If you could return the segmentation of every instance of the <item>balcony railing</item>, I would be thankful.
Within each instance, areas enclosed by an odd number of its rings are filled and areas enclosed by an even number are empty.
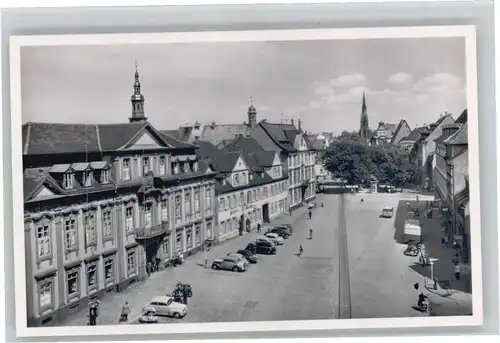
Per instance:
[[[136,229],[135,234],[135,238],[138,239],[146,239],[161,235],[162,234],[168,234],[170,230],[169,228],[168,221],[162,221],[162,223],[157,225],[154,225],[149,228],[144,227]]]

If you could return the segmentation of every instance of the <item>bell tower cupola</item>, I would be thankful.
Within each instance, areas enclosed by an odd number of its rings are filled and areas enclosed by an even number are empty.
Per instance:
[[[136,122],[147,121],[144,112],[144,107],[145,99],[141,92],[141,85],[139,79],[139,75],[136,61],[135,70],[135,81],[133,86],[134,90],[134,94],[131,96],[132,110],[132,115],[129,119],[130,123]]]

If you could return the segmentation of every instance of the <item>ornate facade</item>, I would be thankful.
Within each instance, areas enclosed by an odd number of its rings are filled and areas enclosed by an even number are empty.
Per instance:
[[[103,296],[109,292],[119,292],[133,282],[147,277],[146,264],[154,258],[167,261],[177,252],[190,252],[203,247],[205,240],[216,239],[215,202],[215,175],[196,155],[197,146],[179,141],[156,130],[144,117],[144,98],[140,93],[140,84],[137,71],[132,100],[132,115],[128,123],[95,125],[28,123],[23,126],[23,151],[25,234],[28,326],[47,325],[86,305],[88,301]]]

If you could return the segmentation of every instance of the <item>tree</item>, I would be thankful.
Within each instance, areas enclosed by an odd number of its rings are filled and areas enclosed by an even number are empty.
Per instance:
[[[328,149],[325,154],[325,167],[331,172],[333,176],[344,179],[350,184],[362,184],[370,181],[374,177],[381,182],[397,186],[401,186],[404,184],[414,182],[418,176],[417,168],[409,161],[408,154],[390,145],[384,146],[369,146],[358,141],[355,133],[344,132],[334,140]]]

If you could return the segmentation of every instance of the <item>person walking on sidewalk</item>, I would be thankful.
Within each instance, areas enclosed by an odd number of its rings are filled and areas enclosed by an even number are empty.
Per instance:
[[[301,257],[303,253],[303,248],[302,244],[299,244],[299,252],[298,256]]]
[[[457,281],[460,280],[461,268],[460,263],[461,262],[457,261],[455,263],[454,271],[455,277]]]
[[[309,210],[309,219],[312,219],[312,212],[313,211]]]
[[[126,302],[123,306],[121,310],[120,321],[121,322],[127,322],[128,320],[128,316],[130,313],[131,312],[130,309],[128,302]]]
[[[261,225],[259,222],[257,225],[257,232],[260,233],[261,231]]]

